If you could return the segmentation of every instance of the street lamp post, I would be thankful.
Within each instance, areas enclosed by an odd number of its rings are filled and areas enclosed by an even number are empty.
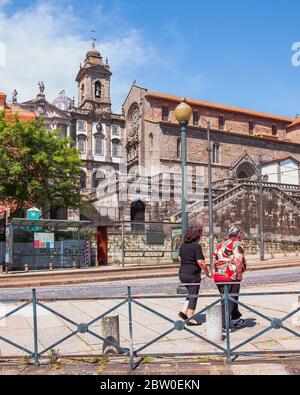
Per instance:
[[[187,161],[186,138],[186,132],[187,126],[192,115],[192,108],[186,103],[186,99],[183,97],[181,102],[176,108],[175,112],[175,116],[180,125],[181,129],[181,156],[182,178],[182,197],[181,201],[182,219],[182,226],[181,224],[182,232],[182,236],[184,235],[188,227],[188,216],[187,193]]]
[[[263,194],[263,185],[262,164],[262,157],[260,154],[259,161],[259,221],[260,241],[260,257],[261,261],[265,261],[264,246],[264,215]]]
[[[210,258],[210,265],[212,269],[213,260],[214,244],[214,239],[213,218],[213,207],[212,186],[212,151],[211,147],[210,130],[210,122],[208,122],[207,127],[207,137],[208,149],[207,147],[208,155],[208,176],[209,206],[209,236]]]

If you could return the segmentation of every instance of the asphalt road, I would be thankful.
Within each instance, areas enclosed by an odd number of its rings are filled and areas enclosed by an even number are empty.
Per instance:
[[[132,294],[137,295],[162,294],[172,294],[176,293],[177,286],[179,282],[178,277],[173,278],[164,278],[122,281],[86,284],[80,285],[59,286],[37,289],[37,296],[40,298],[52,298],[54,299],[96,297],[107,297],[118,296],[122,297],[127,294],[128,285],[132,287]],[[278,284],[283,284],[300,283],[300,268],[290,268],[288,269],[282,269],[259,271],[246,273],[243,283],[243,289],[255,286]],[[15,298],[25,299],[30,297],[31,293],[31,289],[0,289],[0,299]],[[201,290],[217,289],[212,280],[206,278],[202,281]]]

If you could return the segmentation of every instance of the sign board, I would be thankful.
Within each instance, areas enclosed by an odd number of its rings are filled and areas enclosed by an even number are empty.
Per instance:
[[[164,231],[156,230],[151,230],[151,229],[147,231],[146,238],[146,243],[150,245],[164,245],[165,239]]]
[[[34,235],[34,248],[37,249],[54,249],[54,233],[39,233],[35,232]]]
[[[176,228],[172,229],[172,260],[174,261],[178,261],[179,256],[179,252],[182,241],[181,239],[181,235],[182,233],[181,228],[175,229]]]

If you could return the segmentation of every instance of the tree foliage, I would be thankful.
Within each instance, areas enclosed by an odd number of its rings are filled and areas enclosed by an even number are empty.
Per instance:
[[[25,203],[29,203],[38,207],[44,207],[46,202],[56,207],[77,208],[82,204],[78,187],[82,164],[78,151],[71,147],[71,139],[59,137],[60,130],[46,130],[41,119],[38,119],[24,123],[16,117],[14,122],[8,122],[3,111],[0,115],[0,201],[14,202],[17,206],[16,212],[20,212]]]

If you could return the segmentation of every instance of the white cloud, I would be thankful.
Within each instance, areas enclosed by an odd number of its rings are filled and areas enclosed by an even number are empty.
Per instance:
[[[11,3],[11,0],[0,0],[0,9],[7,5]]]
[[[15,87],[19,93],[18,101],[30,100],[36,96],[38,89],[37,85],[38,81],[44,81],[46,88],[45,92],[48,100],[52,101],[60,90],[65,89],[70,96],[77,96],[75,77],[79,67],[79,63],[84,61],[85,55],[91,44],[73,32],[80,31],[81,21],[75,15],[71,7],[66,8],[50,2],[43,2],[33,7],[20,10],[9,16],[4,11],[3,7],[7,0],[0,0],[0,37],[0,41],[6,45],[6,67],[0,67],[0,91],[7,92],[8,98]],[[129,83],[126,87],[125,81],[129,82],[135,68],[147,63],[153,56],[154,50],[150,45],[145,45],[138,31],[132,30],[116,38],[97,44],[104,58],[108,56],[112,72],[117,76],[113,79],[112,92],[113,107],[120,112],[120,107],[129,89]]]

